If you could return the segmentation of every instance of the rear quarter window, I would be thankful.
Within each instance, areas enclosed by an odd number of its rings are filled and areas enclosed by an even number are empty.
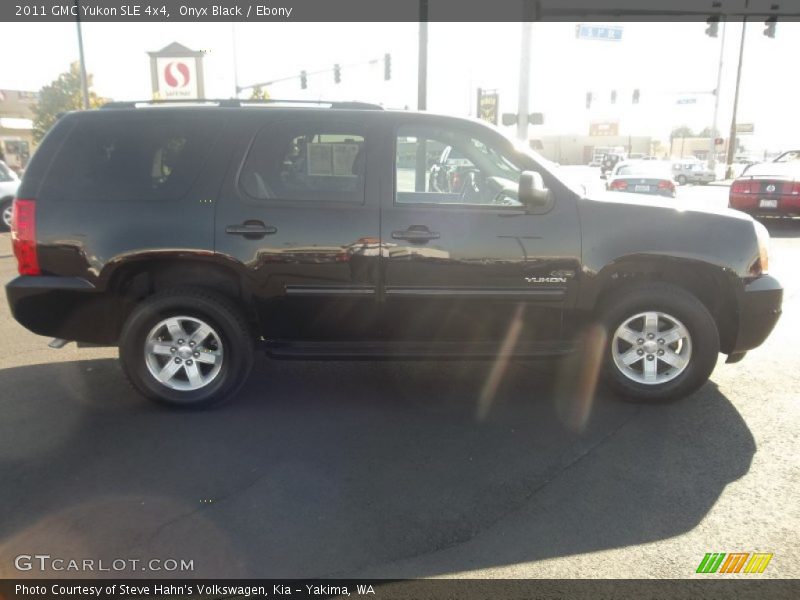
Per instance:
[[[41,200],[118,202],[123,201],[166,201],[184,196],[203,168],[221,128],[220,120],[193,116],[168,114],[154,115],[148,114],[126,115],[114,119],[111,115],[76,122],[54,158],[39,194]]]

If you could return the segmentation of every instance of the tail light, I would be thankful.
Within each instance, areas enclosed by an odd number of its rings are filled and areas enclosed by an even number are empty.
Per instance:
[[[800,195],[800,182],[797,181],[793,182],[788,182],[783,184],[782,189],[782,193],[785,195],[792,195],[796,196]]]
[[[627,182],[623,180],[613,180],[609,186],[609,189],[616,190],[626,190],[628,186]]]
[[[759,182],[754,180],[735,180],[730,189],[730,194],[742,194],[759,193]]]
[[[28,199],[15,199],[13,203],[11,236],[14,253],[18,263],[18,270],[21,275],[41,275],[37,252],[36,238],[35,201]]]
[[[675,192],[675,186],[672,181],[667,180],[663,180],[658,182],[658,188],[661,189],[668,190],[672,192]]]
[[[770,236],[765,226],[757,221],[754,221],[754,225],[757,241],[759,255],[750,268],[750,275],[757,276],[767,274],[769,269],[769,246]]]

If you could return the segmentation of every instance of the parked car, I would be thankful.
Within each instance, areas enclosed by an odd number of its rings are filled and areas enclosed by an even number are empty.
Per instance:
[[[800,216],[800,160],[763,163],[753,165],[732,183],[729,194],[729,206],[755,216]]]
[[[680,185],[684,185],[688,183],[705,184],[712,182],[716,180],[716,173],[712,170],[708,168],[706,164],[698,160],[685,160],[674,162],[672,166],[672,171],[675,181]]]
[[[153,107],[153,103],[113,103],[104,108],[65,114],[50,130],[31,161],[14,204],[13,244],[20,275],[5,286],[13,317],[34,333],[54,337],[55,348],[68,341],[117,346],[123,371],[135,389],[148,398],[177,406],[199,406],[232,397],[248,378],[257,346],[275,358],[458,358],[462,359],[535,358],[585,352],[599,358],[602,379],[622,396],[645,402],[685,397],[707,381],[721,351],[734,363],[766,339],[781,313],[782,287],[768,273],[768,234],[763,226],[741,212],[681,208],[628,194],[605,193],[593,198],[560,178],[557,167],[481,122],[351,103],[287,106],[266,102],[254,107],[229,99],[213,105]],[[398,147],[412,156],[434,145],[449,146],[475,166],[473,185],[465,192],[432,190],[426,160],[398,175]],[[576,362],[589,370],[590,358]]]
[[[665,196],[674,198],[676,194],[676,188],[669,165],[658,161],[634,161],[619,162],[608,177],[606,186],[608,190],[618,192],[629,192]]]
[[[7,231],[11,228],[12,202],[20,183],[18,176],[2,161],[0,161],[0,231]]]

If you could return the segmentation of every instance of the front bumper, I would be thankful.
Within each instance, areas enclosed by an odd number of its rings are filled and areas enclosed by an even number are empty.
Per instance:
[[[6,284],[6,294],[13,317],[22,325],[34,333],[45,336],[97,344],[113,343],[115,337],[109,309],[112,305],[107,294],[99,293],[96,287],[82,278],[47,276],[19,276]]]
[[[775,326],[781,314],[783,289],[776,279],[768,275],[763,275],[745,285],[739,299],[738,324],[738,331],[730,354],[742,353],[761,345],[769,335]]]

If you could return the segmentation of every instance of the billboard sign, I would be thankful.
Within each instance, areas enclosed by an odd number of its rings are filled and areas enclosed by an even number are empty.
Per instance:
[[[478,89],[477,112],[478,118],[496,125],[498,124],[498,116],[499,96],[496,90],[484,90],[480,88]]]
[[[592,122],[590,125],[589,136],[617,136],[619,133],[619,123],[615,121],[607,121],[605,122]]]

